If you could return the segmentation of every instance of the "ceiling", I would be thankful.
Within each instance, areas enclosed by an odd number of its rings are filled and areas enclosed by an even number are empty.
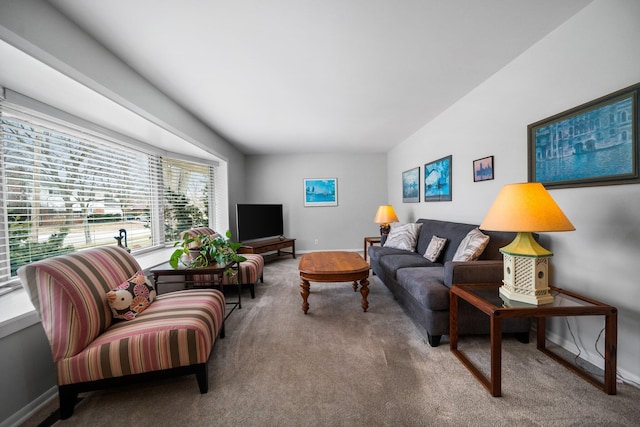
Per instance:
[[[323,152],[385,152],[411,135],[588,4],[592,0],[321,0],[223,0],[108,0],[52,0],[48,1],[154,85],[247,154]]]

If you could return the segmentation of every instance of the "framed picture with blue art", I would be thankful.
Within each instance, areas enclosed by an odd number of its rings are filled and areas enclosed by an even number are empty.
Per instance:
[[[434,201],[452,201],[452,155],[445,157],[424,165],[424,198],[425,202]]]
[[[636,183],[640,182],[638,150],[639,141],[638,130],[640,115],[638,111],[639,84],[621,90],[532,124],[528,125],[528,182],[539,182],[548,188],[559,188]]]
[[[338,206],[337,178],[312,178],[310,179],[304,179],[304,206]]]
[[[478,159],[473,161],[473,172],[474,182],[490,180],[494,180],[494,156],[489,156],[484,158]]]
[[[420,168],[416,167],[402,173],[402,195],[404,203],[416,203],[420,201]]]

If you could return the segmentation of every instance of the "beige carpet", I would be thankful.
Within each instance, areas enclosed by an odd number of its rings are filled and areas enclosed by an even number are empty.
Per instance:
[[[247,291],[242,309],[231,314],[226,326],[226,338],[218,341],[210,362],[209,392],[201,396],[194,376],[176,378],[86,394],[71,419],[57,422],[56,426],[356,426],[636,426],[640,421],[640,390],[624,384],[618,384],[618,396],[608,396],[538,352],[533,342],[527,345],[507,337],[503,344],[502,398],[493,398],[449,351],[447,336],[438,348],[429,347],[424,336],[407,317],[388,291],[375,276],[371,278],[368,313],[361,312],[359,293],[354,293],[350,284],[311,284],[310,309],[306,317],[302,312],[296,259],[281,260],[266,264],[265,283],[256,285],[256,299],[251,300]],[[459,346],[488,368],[488,337],[462,337]],[[27,425],[36,425],[47,417],[58,404],[54,402],[31,419]]]

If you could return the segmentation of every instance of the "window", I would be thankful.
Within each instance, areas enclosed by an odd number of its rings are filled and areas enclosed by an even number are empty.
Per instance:
[[[209,209],[216,167],[168,157],[160,153],[153,153],[106,135],[0,100],[0,127],[1,135],[0,214],[6,226],[0,231],[0,284],[8,282],[22,265],[45,258],[89,247],[116,244],[116,237],[124,237],[121,242],[134,251],[161,246],[177,239],[180,232],[193,226],[209,225]]]
[[[208,226],[209,198],[209,188],[214,188],[210,184],[212,175],[208,166],[175,159],[163,158],[162,165],[164,200],[163,208],[164,212],[165,240],[169,242],[177,240],[181,231],[194,227]]]

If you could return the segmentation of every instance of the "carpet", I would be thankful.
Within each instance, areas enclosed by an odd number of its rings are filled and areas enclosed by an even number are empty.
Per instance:
[[[525,345],[508,336],[503,342],[502,398],[493,398],[449,351],[447,335],[439,347],[433,348],[427,344],[426,336],[408,317],[376,276],[370,277],[369,311],[365,314],[360,307],[361,294],[353,291],[350,283],[334,284],[311,283],[308,315],[302,314],[297,259],[281,259],[265,265],[264,283],[256,285],[256,299],[249,299],[248,291],[244,291],[242,309],[233,312],[226,323],[226,338],[218,340],[209,363],[209,393],[200,395],[194,375],[86,393],[70,419],[54,422],[55,426],[170,426],[579,426],[637,426],[640,419],[640,389],[619,383],[617,396],[608,396],[536,350],[534,341]],[[460,348],[477,363],[489,368],[489,336],[460,337]],[[25,426],[36,425],[46,419],[57,406],[56,400],[35,415]]]

